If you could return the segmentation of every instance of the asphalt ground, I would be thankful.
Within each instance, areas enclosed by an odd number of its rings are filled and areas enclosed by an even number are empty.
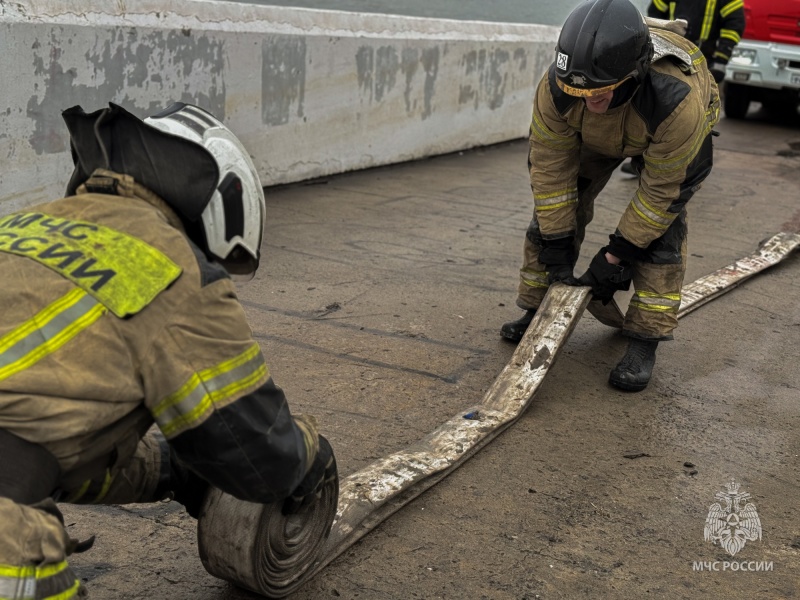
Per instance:
[[[661,344],[653,380],[644,393],[626,394],[607,385],[608,373],[625,350],[625,339],[585,314],[524,417],[461,468],[379,526],[310,581],[292,598],[459,598],[788,598],[800,595],[800,458],[800,348],[800,256],[795,256],[682,319],[674,341]],[[480,401],[515,349],[498,335],[500,324],[521,314],[514,304],[523,237],[533,208],[526,169],[527,142],[520,141],[266,190],[268,217],[261,269],[255,279],[239,286],[240,296],[276,382],[286,391],[293,411],[314,414],[334,447],[342,476],[415,442],[462,409]],[[713,172],[689,205],[689,282],[754,251],[760,241],[781,230],[800,231],[800,122],[755,112],[748,121],[721,121]],[[145,506],[63,507],[72,537],[98,536],[93,550],[70,559],[94,599],[175,598],[225,600],[256,597],[206,574],[197,556],[194,521],[174,502]],[[760,515],[763,535],[732,557],[702,538],[708,508],[732,477],[751,495]],[[617,171],[598,201],[579,263],[579,273],[614,228],[635,187],[635,181]],[[757,572],[722,570],[724,561],[772,564],[772,570]],[[717,572],[693,571],[695,560],[718,564]]]

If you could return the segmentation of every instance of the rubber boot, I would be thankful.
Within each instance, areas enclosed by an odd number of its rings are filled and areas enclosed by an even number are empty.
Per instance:
[[[523,316],[517,320],[504,323],[501,328],[501,336],[510,340],[516,343],[521,340],[532,320],[535,314],[536,310],[527,310]]]
[[[622,163],[620,170],[624,173],[629,175],[638,176],[639,174],[632,162],[633,161],[626,161]]]
[[[628,391],[641,391],[647,386],[652,374],[658,341],[647,341],[631,338],[626,354],[610,374],[609,383],[617,388]]]

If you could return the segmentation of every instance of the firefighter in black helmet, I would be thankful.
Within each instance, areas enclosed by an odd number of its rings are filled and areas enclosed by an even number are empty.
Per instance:
[[[525,239],[517,305],[527,312],[520,319],[502,325],[501,334],[512,341],[519,341],[552,282],[591,286],[594,298],[608,303],[616,291],[635,288],[621,332],[631,339],[626,354],[610,374],[610,383],[623,390],[638,391],[648,386],[659,341],[673,339],[686,263],[686,204],[712,169],[712,127],[719,121],[719,93],[700,49],[677,33],[657,27],[648,27],[639,11],[629,0],[590,0],[579,5],[568,17],[560,34],[553,62],[537,88],[530,132],[529,166],[535,209]],[[573,271],[596,198],[617,166],[627,157],[633,157],[639,174],[639,187],[628,201],[617,227],[592,260],[586,273],[576,278]]]

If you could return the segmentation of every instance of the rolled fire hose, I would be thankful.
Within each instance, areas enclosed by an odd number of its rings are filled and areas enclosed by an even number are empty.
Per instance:
[[[198,524],[198,542],[202,561],[208,573],[270,598],[282,598],[296,590],[349,547],[387,518],[454,470],[518,419],[525,411],[547,372],[589,303],[589,288],[552,285],[534,319],[509,362],[488,391],[481,404],[462,411],[423,439],[404,450],[391,454],[344,478],[337,509],[338,485],[325,490],[322,500],[300,515],[283,517],[279,505],[260,505],[241,501],[215,490],[206,499]],[[800,246],[800,233],[783,232],[764,240],[756,252],[683,287],[679,318],[731,290],[758,273],[782,261]]]
[[[282,502],[264,505],[240,500],[213,488],[205,500],[198,523],[198,544],[201,560],[208,573],[269,598],[282,598],[290,594],[306,581],[323,545],[328,537],[336,512],[340,484],[336,481],[324,486],[320,500],[296,514],[285,516],[281,513]]]

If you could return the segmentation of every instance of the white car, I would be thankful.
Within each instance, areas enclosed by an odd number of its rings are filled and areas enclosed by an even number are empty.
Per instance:
[[[800,0],[745,0],[745,10],[746,26],[743,38],[735,48],[726,69],[724,96],[724,108],[726,117],[740,119],[746,116],[751,101],[761,102],[769,111],[796,111],[800,100]]]

